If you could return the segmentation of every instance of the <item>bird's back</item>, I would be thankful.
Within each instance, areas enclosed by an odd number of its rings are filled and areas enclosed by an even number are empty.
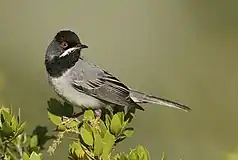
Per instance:
[[[103,72],[104,72],[101,68],[88,61],[83,59],[79,59],[77,63],[75,65],[70,71],[69,77],[70,79],[70,81],[82,81],[87,82],[85,81],[97,79],[98,77],[103,76]]]

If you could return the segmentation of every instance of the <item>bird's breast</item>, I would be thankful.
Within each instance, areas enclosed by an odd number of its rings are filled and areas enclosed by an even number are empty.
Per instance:
[[[69,102],[73,104],[73,105],[80,106],[88,108],[100,108],[104,106],[105,104],[101,101],[100,100],[88,95],[78,91],[72,87],[69,77],[69,71],[68,71],[60,77],[54,78],[50,77],[49,79],[50,83],[54,89],[57,94],[68,101]]]

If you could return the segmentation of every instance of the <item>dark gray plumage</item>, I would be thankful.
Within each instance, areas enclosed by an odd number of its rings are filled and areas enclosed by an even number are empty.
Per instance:
[[[170,107],[181,109],[188,112],[190,108],[184,105],[157,97],[145,94],[131,89],[121,82],[115,77],[102,68],[91,63],[81,57],[80,53],[83,48],[87,48],[87,46],[82,44],[79,39],[77,35],[73,32],[68,30],[64,30],[57,33],[54,39],[50,44],[47,49],[45,57],[45,63],[46,67],[49,77],[49,81],[57,93],[63,98],[71,103],[75,105],[80,106],[87,108],[94,108],[94,109],[103,107],[107,104],[114,104],[127,107],[134,106],[138,108],[142,109],[139,104],[144,103],[153,103]]]

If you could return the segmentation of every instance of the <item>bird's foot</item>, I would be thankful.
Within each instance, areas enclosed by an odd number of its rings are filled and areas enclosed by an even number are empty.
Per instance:
[[[62,118],[62,122],[58,125],[64,125],[73,121],[74,119],[74,118],[63,116]]]
[[[62,118],[62,122],[58,125],[60,126],[61,125],[66,125],[72,122],[73,121],[78,121],[76,122],[80,121],[76,118],[72,117],[67,117],[63,116]]]
[[[99,126],[100,120],[102,112],[102,110],[100,109],[98,109],[94,111],[95,117],[95,118],[92,122],[92,126],[96,127],[98,130]]]
[[[73,121],[74,120],[75,120],[80,116],[84,114],[84,112],[75,113],[75,112],[70,116],[62,116],[62,121],[64,121],[60,123],[60,125],[64,125]]]
[[[97,109],[95,110],[94,111],[95,117],[100,119],[102,112],[102,110],[101,109]]]
[[[76,118],[84,114],[84,111],[76,113],[75,112],[69,117],[71,118]]]

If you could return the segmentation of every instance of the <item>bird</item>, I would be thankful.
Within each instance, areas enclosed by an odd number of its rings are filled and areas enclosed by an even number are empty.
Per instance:
[[[109,72],[101,67],[85,59],[81,54],[81,50],[88,48],[87,45],[82,43],[78,35],[74,31],[65,29],[58,32],[51,41],[46,49],[45,54],[45,65],[46,71],[48,75],[48,80],[49,84],[53,87],[54,91],[64,100],[75,106],[87,109],[91,108],[98,112],[100,117],[100,109],[104,108],[107,105],[112,105],[133,108],[137,108],[141,110],[145,110],[141,105],[145,103],[149,103],[161,105],[182,110],[187,112],[192,109],[183,104],[141,92],[133,89],[129,87]]]

